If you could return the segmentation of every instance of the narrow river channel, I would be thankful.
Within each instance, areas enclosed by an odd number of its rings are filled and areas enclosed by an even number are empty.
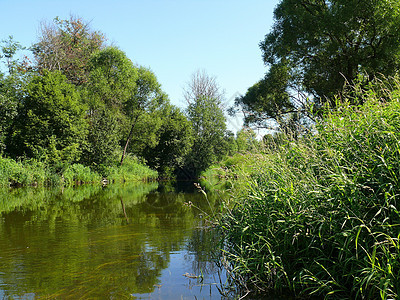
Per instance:
[[[213,252],[217,247],[218,239],[203,215],[212,211],[217,203],[211,198],[207,200],[204,195],[194,190],[184,192],[156,183],[100,186],[85,185],[73,188],[22,188],[10,190],[0,190],[0,299],[218,299],[222,299],[217,287],[225,281],[225,273],[214,263]]]

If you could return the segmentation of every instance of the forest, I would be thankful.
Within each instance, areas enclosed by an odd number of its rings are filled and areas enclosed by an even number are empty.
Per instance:
[[[153,178],[175,178],[194,179],[213,162],[236,150],[238,146],[233,134],[226,129],[226,118],[221,107],[223,94],[215,79],[204,71],[194,72],[184,92],[187,108],[183,110],[173,105],[150,69],[136,64],[121,50],[107,44],[106,37],[100,32],[92,30],[87,22],[78,17],[71,16],[67,21],[56,18],[51,22],[41,24],[38,41],[28,48],[23,46],[11,36],[1,42],[1,60],[4,72],[0,74],[0,151],[1,155],[0,180],[3,185],[38,185],[69,184],[79,182],[98,182],[103,179],[113,181]],[[28,51],[29,55],[19,54]]]
[[[108,45],[102,33],[92,30],[84,20],[74,17],[43,25],[38,42],[29,47],[32,57],[20,57],[16,54],[25,48],[11,37],[2,42],[1,58],[5,68],[0,77],[0,181],[2,185],[72,184],[79,182],[113,181],[150,178],[202,179],[200,189],[204,194],[219,190],[226,190],[230,196],[221,203],[221,211],[210,217],[222,235],[220,257],[241,297],[272,292],[296,298],[357,299],[397,299],[400,295],[400,50],[400,3],[396,0],[281,0],[274,12],[274,26],[259,44],[266,70],[265,76],[237,98],[229,114],[244,114],[244,127],[236,135],[227,130],[225,113],[221,105],[223,94],[214,77],[200,71],[194,73],[184,91],[187,108],[181,109],[172,105],[153,72],[132,62],[121,49]],[[267,130],[261,141],[255,137],[254,128]]]

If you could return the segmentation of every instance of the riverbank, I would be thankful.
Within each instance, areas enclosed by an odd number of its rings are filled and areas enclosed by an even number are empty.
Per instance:
[[[258,153],[237,154],[204,173],[204,180],[219,188],[229,188],[233,197],[225,202],[224,213],[218,221],[218,226],[225,236],[224,257],[227,267],[236,283],[241,285],[243,292],[263,293],[267,291],[288,292],[297,297],[324,297],[332,299],[397,299],[400,294],[400,212],[399,205],[400,183],[400,91],[398,83],[393,82],[390,89],[378,85],[352,91],[351,95],[364,105],[354,106],[350,104],[354,98],[349,98],[334,111],[326,113],[322,121],[316,125],[315,133],[301,138],[268,145]]]
[[[117,161],[114,166],[103,167],[101,173],[81,164],[76,163],[74,164],[54,167],[34,159],[29,159],[18,161],[8,158],[0,157],[0,187],[15,186],[56,186],[61,185],[68,186],[89,183],[115,182],[138,181],[157,179],[158,173],[140,162],[137,158],[128,156],[124,161],[123,166],[118,166]]]

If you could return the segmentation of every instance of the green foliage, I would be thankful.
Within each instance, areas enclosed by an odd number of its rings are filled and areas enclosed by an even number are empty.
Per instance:
[[[49,175],[49,171],[45,165],[45,164],[33,159],[29,160],[26,160],[22,163],[21,161],[17,162],[14,160],[7,158],[0,157],[0,186],[37,185],[42,185],[46,183],[48,179]]]
[[[216,99],[204,97],[200,97],[188,105],[187,111],[188,119],[192,122],[192,126],[194,135],[194,140],[193,145],[186,162],[186,169],[192,173],[191,176],[196,177],[201,173],[199,172],[206,170],[214,161],[223,157],[225,153],[220,150],[226,142],[225,138],[226,132],[226,120],[222,110],[219,106],[219,101]]]
[[[109,111],[105,109],[99,109],[96,113],[92,115],[90,124],[89,125],[89,132],[87,138],[87,147],[83,149],[83,154],[81,158],[81,162],[101,172],[99,166],[103,165],[108,166],[114,164],[117,158],[119,146],[118,144],[119,140],[119,130],[118,119]]]
[[[132,63],[126,56],[124,52],[114,47],[108,47],[93,54],[90,59],[89,64],[89,70],[90,74],[89,83],[87,87],[89,92],[87,100],[91,110],[95,110],[99,107],[107,107],[107,109],[113,109],[115,113],[121,110],[122,106],[134,97],[136,89],[137,70]]]
[[[58,72],[52,72],[44,71],[42,76],[34,76],[27,86],[25,91],[26,95],[21,110],[18,115],[12,138],[13,146],[9,153],[15,156],[23,156],[40,158],[54,165],[78,161],[81,154],[81,148],[85,141],[87,133],[87,123],[84,118],[86,111],[86,107],[82,103],[75,87],[67,82],[65,76]]]
[[[295,106],[292,102],[287,89],[289,82],[289,71],[287,65],[280,64],[278,65],[273,65],[264,78],[249,88],[244,96],[240,96],[235,99],[235,106],[238,107],[240,106],[242,110],[246,112],[244,119],[244,123],[247,125],[256,125],[259,127],[272,127],[273,124],[269,124],[271,118],[275,122],[282,122],[283,115],[287,114],[295,110]]]
[[[129,155],[127,155],[125,159],[124,164],[120,166],[112,166],[105,168],[105,172],[107,179],[111,182],[116,182],[137,181],[142,181],[156,179],[158,176],[158,172],[153,170],[148,167],[143,163],[136,157]]]
[[[0,187],[17,186],[66,186],[79,185],[85,183],[93,183],[100,184],[104,178],[109,182],[127,182],[148,180],[157,178],[158,174],[145,165],[137,158],[128,156],[126,163],[123,167],[118,167],[115,160],[113,166],[109,166],[101,165],[95,170],[81,164],[73,164],[65,166],[63,170],[56,170],[44,162],[33,159],[26,159],[19,162],[9,158],[0,157]]]
[[[67,78],[72,83],[76,85],[82,85],[88,81],[88,66],[91,55],[102,48],[105,40],[104,36],[99,32],[90,30],[89,23],[85,23],[82,19],[71,16],[69,20],[63,20],[55,18],[53,24],[41,24],[39,41],[31,47],[36,61],[36,68],[39,70],[48,70],[52,71],[57,70],[61,71]]]
[[[124,127],[124,137],[121,141],[121,144],[124,148],[124,153],[120,160],[122,165],[124,158],[127,151],[137,155],[143,155],[144,148],[153,148],[159,143],[160,129],[164,121],[164,115],[165,111],[169,105],[169,101],[167,95],[162,91],[161,86],[155,75],[150,69],[139,66],[137,69],[138,75],[136,82],[136,89],[133,97],[129,99],[124,105],[125,120],[126,124]]]
[[[264,62],[269,68],[264,78],[250,88],[245,95],[236,99],[236,105],[246,111],[245,122],[249,125],[255,125],[267,128],[278,124],[271,123],[271,119],[279,124],[286,123],[285,116],[294,112],[299,114],[298,118],[305,117],[312,118],[326,101],[341,93],[346,83],[353,85],[360,73],[368,74],[368,81],[378,75],[393,76],[398,72],[400,65],[400,34],[397,29],[400,25],[400,3],[396,0],[381,1],[371,0],[359,1],[353,0],[281,0],[274,12],[275,23],[272,29],[260,44]],[[313,105],[313,115],[309,112]]]
[[[101,176],[97,173],[93,171],[88,167],[80,164],[73,164],[69,166],[63,171],[63,179],[66,185],[80,184],[85,183],[99,183],[101,180]]]
[[[162,125],[158,131],[157,144],[153,146],[146,145],[141,154],[146,160],[149,166],[157,170],[162,177],[167,178],[172,178],[176,170],[184,166],[184,160],[187,154],[188,154],[193,143],[193,136],[191,124],[183,113],[177,108],[169,104],[162,112]]]
[[[237,132],[236,142],[237,144],[237,150],[241,152],[251,151],[255,151],[259,149],[261,144],[257,141],[256,137],[256,133],[250,128],[244,128]]]
[[[20,42],[14,41],[14,40],[13,36],[9,36],[7,40],[3,40],[0,42],[4,45],[1,48],[1,49],[2,54],[0,54],[0,59],[5,57],[6,62],[5,62],[8,70],[8,74],[11,75],[15,74],[17,71],[22,69],[23,65],[19,60],[15,58],[16,53],[21,50],[24,50],[25,48],[21,46]]]
[[[67,20],[55,19],[51,25],[42,22],[38,42],[31,47],[35,60],[32,66],[26,57],[21,62],[16,54],[24,48],[11,37],[7,40],[2,41],[0,59],[4,60],[8,69],[8,74],[0,74],[0,154],[23,162],[32,159],[45,163],[51,171],[47,182],[62,183],[62,173],[66,172],[64,179],[68,184],[75,181],[92,181],[92,171],[104,176],[111,174],[123,181],[131,176],[127,173],[132,168],[134,178],[141,177],[140,172],[130,165],[123,170],[115,167],[116,155],[121,155],[120,165],[128,155],[143,157],[154,168],[169,177],[188,161],[188,153],[193,141],[192,128],[186,117],[176,108],[170,105],[167,95],[163,91],[154,73],[148,68],[134,65],[124,52],[114,47],[104,47],[104,38],[101,33],[92,30],[82,19],[72,16]],[[211,139],[214,144],[211,155],[207,160],[221,156],[228,148],[228,138],[225,136],[219,140]],[[222,96],[213,81],[203,82],[213,95]],[[146,177],[154,177],[155,172],[142,169]],[[201,75],[199,79],[209,80]],[[207,146],[200,151],[208,151]]]
[[[355,0],[349,1],[338,0],[332,1],[309,1],[283,0],[274,11],[275,23],[272,30],[260,45],[263,52],[264,62],[272,66],[288,63],[291,75],[291,82],[304,87],[305,91],[325,101],[326,97],[331,97],[343,88],[345,80],[352,82],[360,71],[366,72],[372,77],[377,74],[393,75],[399,68],[399,41],[400,37],[396,29],[400,23],[399,2],[394,0],[384,1],[369,0],[360,2]]]
[[[399,182],[400,162],[400,84],[395,80],[391,80],[391,90],[383,83],[376,82],[365,89],[357,85],[350,94],[350,98],[357,94],[364,104],[356,107],[349,104],[350,100],[338,105],[337,110],[329,112],[318,125],[318,132],[315,136],[276,145],[275,149],[267,148],[265,153],[258,157],[257,164],[253,164],[254,159],[244,159],[239,162],[248,182],[247,186],[238,184],[233,180],[233,195],[239,195],[227,202],[227,213],[220,221],[220,227],[227,236],[226,256],[234,274],[246,288],[259,292],[264,292],[269,289],[280,291],[288,290],[297,295],[344,299],[397,299],[400,293],[400,242]],[[238,168],[229,165],[227,160],[225,173]]]

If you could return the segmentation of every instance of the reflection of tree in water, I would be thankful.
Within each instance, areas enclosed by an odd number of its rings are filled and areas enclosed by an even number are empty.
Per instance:
[[[203,274],[216,274],[220,269],[217,263],[218,259],[219,251],[219,245],[221,240],[221,236],[212,228],[199,228],[194,230],[187,244],[188,255],[184,258],[192,262],[192,268],[196,275]]]
[[[104,298],[112,297],[122,299],[133,293],[147,293],[153,291],[162,270],[168,266],[171,252],[183,250],[185,243],[189,240],[189,251],[194,251],[199,270],[209,270],[210,266],[205,267],[206,249],[211,247],[213,242],[198,230],[190,236],[198,211],[183,205],[189,201],[201,206],[201,194],[163,193],[156,191],[158,184],[136,187],[132,186],[117,186],[70,189],[65,189],[62,193],[52,190],[28,189],[15,192],[12,197],[8,194],[8,202],[0,202],[0,251],[2,258],[0,269],[0,282],[4,282],[5,297],[21,296],[28,291],[40,296],[59,298],[69,297]]]

